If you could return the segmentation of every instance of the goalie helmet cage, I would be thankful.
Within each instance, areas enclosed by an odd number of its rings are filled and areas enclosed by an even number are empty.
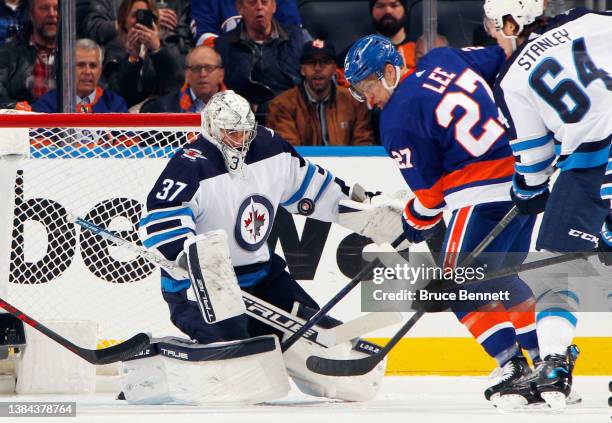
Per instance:
[[[135,254],[83,230],[68,220],[69,212],[117,232],[120,236],[131,241],[138,241],[136,226],[148,193],[171,155],[197,138],[200,125],[200,114],[1,114],[0,119],[0,143],[3,132],[16,128],[28,128],[30,158],[16,162],[0,161],[5,170],[13,164],[11,177],[2,179],[2,192],[9,196],[0,209],[0,222],[7,227],[0,231],[4,238],[0,240],[0,292],[6,292],[8,301],[40,321],[96,321],[99,328],[99,346],[106,346],[128,338],[138,332],[150,332],[154,335],[180,335],[169,320],[168,309],[160,294],[159,272],[149,263]]]

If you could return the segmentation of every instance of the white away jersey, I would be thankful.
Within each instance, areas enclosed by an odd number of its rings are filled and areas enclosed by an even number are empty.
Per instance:
[[[280,204],[293,214],[299,212],[324,221],[337,221],[337,202],[348,197],[349,189],[342,180],[336,178],[328,171],[307,161],[298,154],[293,147],[266,128],[260,127],[257,135],[251,144],[245,160],[245,176],[228,174],[220,150],[201,136],[197,141],[176,153],[167,165],[147,198],[147,207],[139,224],[139,234],[144,246],[157,251],[170,260],[175,260],[183,248],[183,243],[187,237],[218,229],[224,229],[228,236],[232,264],[237,267],[268,263],[270,256],[266,241],[272,229],[275,214]],[[259,268],[250,273],[236,270],[241,286],[251,286],[264,276]],[[175,291],[185,288],[189,284],[162,277],[162,287],[167,291]]]
[[[527,186],[535,186],[545,183],[554,170],[552,164],[557,159],[556,166],[562,170],[593,167],[605,164],[608,160],[612,130],[612,66],[612,13],[598,13],[583,9],[573,9],[565,14],[555,17],[518,49],[502,68],[494,90],[496,102],[505,118],[512,148],[517,160],[515,168],[517,174],[523,177]]]

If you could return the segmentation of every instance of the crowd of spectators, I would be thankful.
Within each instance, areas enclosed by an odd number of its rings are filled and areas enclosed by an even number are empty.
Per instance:
[[[376,112],[353,99],[344,85],[341,64],[346,51],[337,52],[329,40],[313,39],[302,25],[295,0],[77,0],[77,42],[75,46],[75,73],[76,113],[128,112],[153,113],[192,113],[200,111],[214,93],[227,89],[235,90],[250,102],[259,122],[274,129],[294,145],[368,145],[376,142]],[[61,18],[57,0],[0,0],[0,107],[52,113],[57,111],[58,39]],[[406,67],[414,68],[423,51],[423,40],[410,41],[406,29],[406,4],[401,0],[369,0],[372,24],[377,32],[390,38],[402,56]],[[435,46],[448,45],[444,37],[439,37]]]

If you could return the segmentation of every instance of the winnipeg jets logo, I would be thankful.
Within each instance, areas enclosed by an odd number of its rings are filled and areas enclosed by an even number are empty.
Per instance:
[[[237,242],[244,250],[253,251],[259,249],[269,236],[274,218],[274,209],[270,201],[266,198],[258,194],[254,194],[243,200],[238,210],[234,233]]]
[[[198,158],[201,159],[207,159],[199,150],[191,148],[183,149],[183,153],[182,157],[188,159],[192,161],[196,161]]]
[[[248,216],[244,222],[244,226],[248,233],[249,233],[253,240],[257,240],[261,235],[261,228],[265,225],[266,219],[266,213],[259,213],[251,198],[250,210],[251,210],[247,212]]]

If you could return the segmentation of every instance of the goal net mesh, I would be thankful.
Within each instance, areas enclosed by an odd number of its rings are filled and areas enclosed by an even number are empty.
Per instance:
[[[139,244],[137,225],[148,193],[170,156],[178,149],[192,142],[198,135],[199,116],[195,115],[27,115],[23,116],[0,116],[2,128],[28,127],[30,158],[16,162],[10,178],[2,182],[9,197],[2,212],[8,238],[3,240],[5,256],[0,261],[0,276],[4,285],[8,287],[8,301],[37,320],[94,321],[99,324],[99,337],[102,345],[124,339],[140,331],[150,332],[157,336],[177,333],[170,322],[167,308],[161,297],[158,269],[141,257],[78,226],[68,218],[71,214],[113,231],[123,238]],[[3,161],[2,166],[8,167],[12,163]]]

